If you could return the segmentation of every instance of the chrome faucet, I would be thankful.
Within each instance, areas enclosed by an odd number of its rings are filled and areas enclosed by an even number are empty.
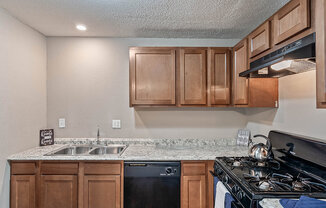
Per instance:
[[[99,146],[100,142],[100,130],[99,125],[97,131],[97,137],[96,142]]]

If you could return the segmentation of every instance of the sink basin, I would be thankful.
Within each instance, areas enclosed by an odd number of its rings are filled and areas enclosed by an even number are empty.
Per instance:
[[[70,146],[72,147],[67,147],[57,151],[52,154],[54,155],[75,155],[84,154],[91,150],[93,148],[90,146]]]
[[[122,154],[123,152],[127,147],[128,146],[122,145],[110,145],[106,146],[94,145],[73,145],[71,146],[67,146],[63,147],[58,150],[53,151],[47,154],[44,155],[47,156],[85,156],[96,155],[115,154]]]
[[[90,151],[89,154],[93,155],[97,155],[114,154],[122,154],[122,153],[126,148],[126,146],[122,145],[113,145],[115,146],[111,145],[113,146],[98,147]]]
[[[58,150],[56,150],[45,155],[48,155],[46,156],[63,155],[82,155],[87,153],[94,148],[98,146],[88,145],[75,145],[73,146],[66,146]]]

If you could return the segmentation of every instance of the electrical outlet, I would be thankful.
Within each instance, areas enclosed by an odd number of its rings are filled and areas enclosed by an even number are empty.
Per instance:
[[[121,120],[112,120],[112,128],[115,129],[120,129],[121,127]]]
[[[66,126],[66,122],[65,118],[59,118],[59,123],[58,121],[59,125],[58,124],[59,128],[65,128]]]

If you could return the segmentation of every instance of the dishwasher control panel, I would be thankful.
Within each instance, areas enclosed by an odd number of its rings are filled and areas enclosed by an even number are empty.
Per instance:
[[[166,167],[165,170],[165,172],[160,174],[162,176],[172,176],[176,174],[177,172],[178,174],[178,169],[174,167]]]
[[[125,176],[129,176],[128,175],[133,176],[140,177],[138,176],[157,177],[179,177],[180,175],[181,169],[180,162],[125,162]]]

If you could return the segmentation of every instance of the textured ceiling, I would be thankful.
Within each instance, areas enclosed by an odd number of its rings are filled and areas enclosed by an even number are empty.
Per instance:
[[[90,36],[123,37],[141,37],[164,38],[242,38],[290,0],[0,0],[0,6],[7,10],[14,16],[47,36]],[[75,26],[78,22],[87,25],[88,29],[86,32],[76,31]]]

